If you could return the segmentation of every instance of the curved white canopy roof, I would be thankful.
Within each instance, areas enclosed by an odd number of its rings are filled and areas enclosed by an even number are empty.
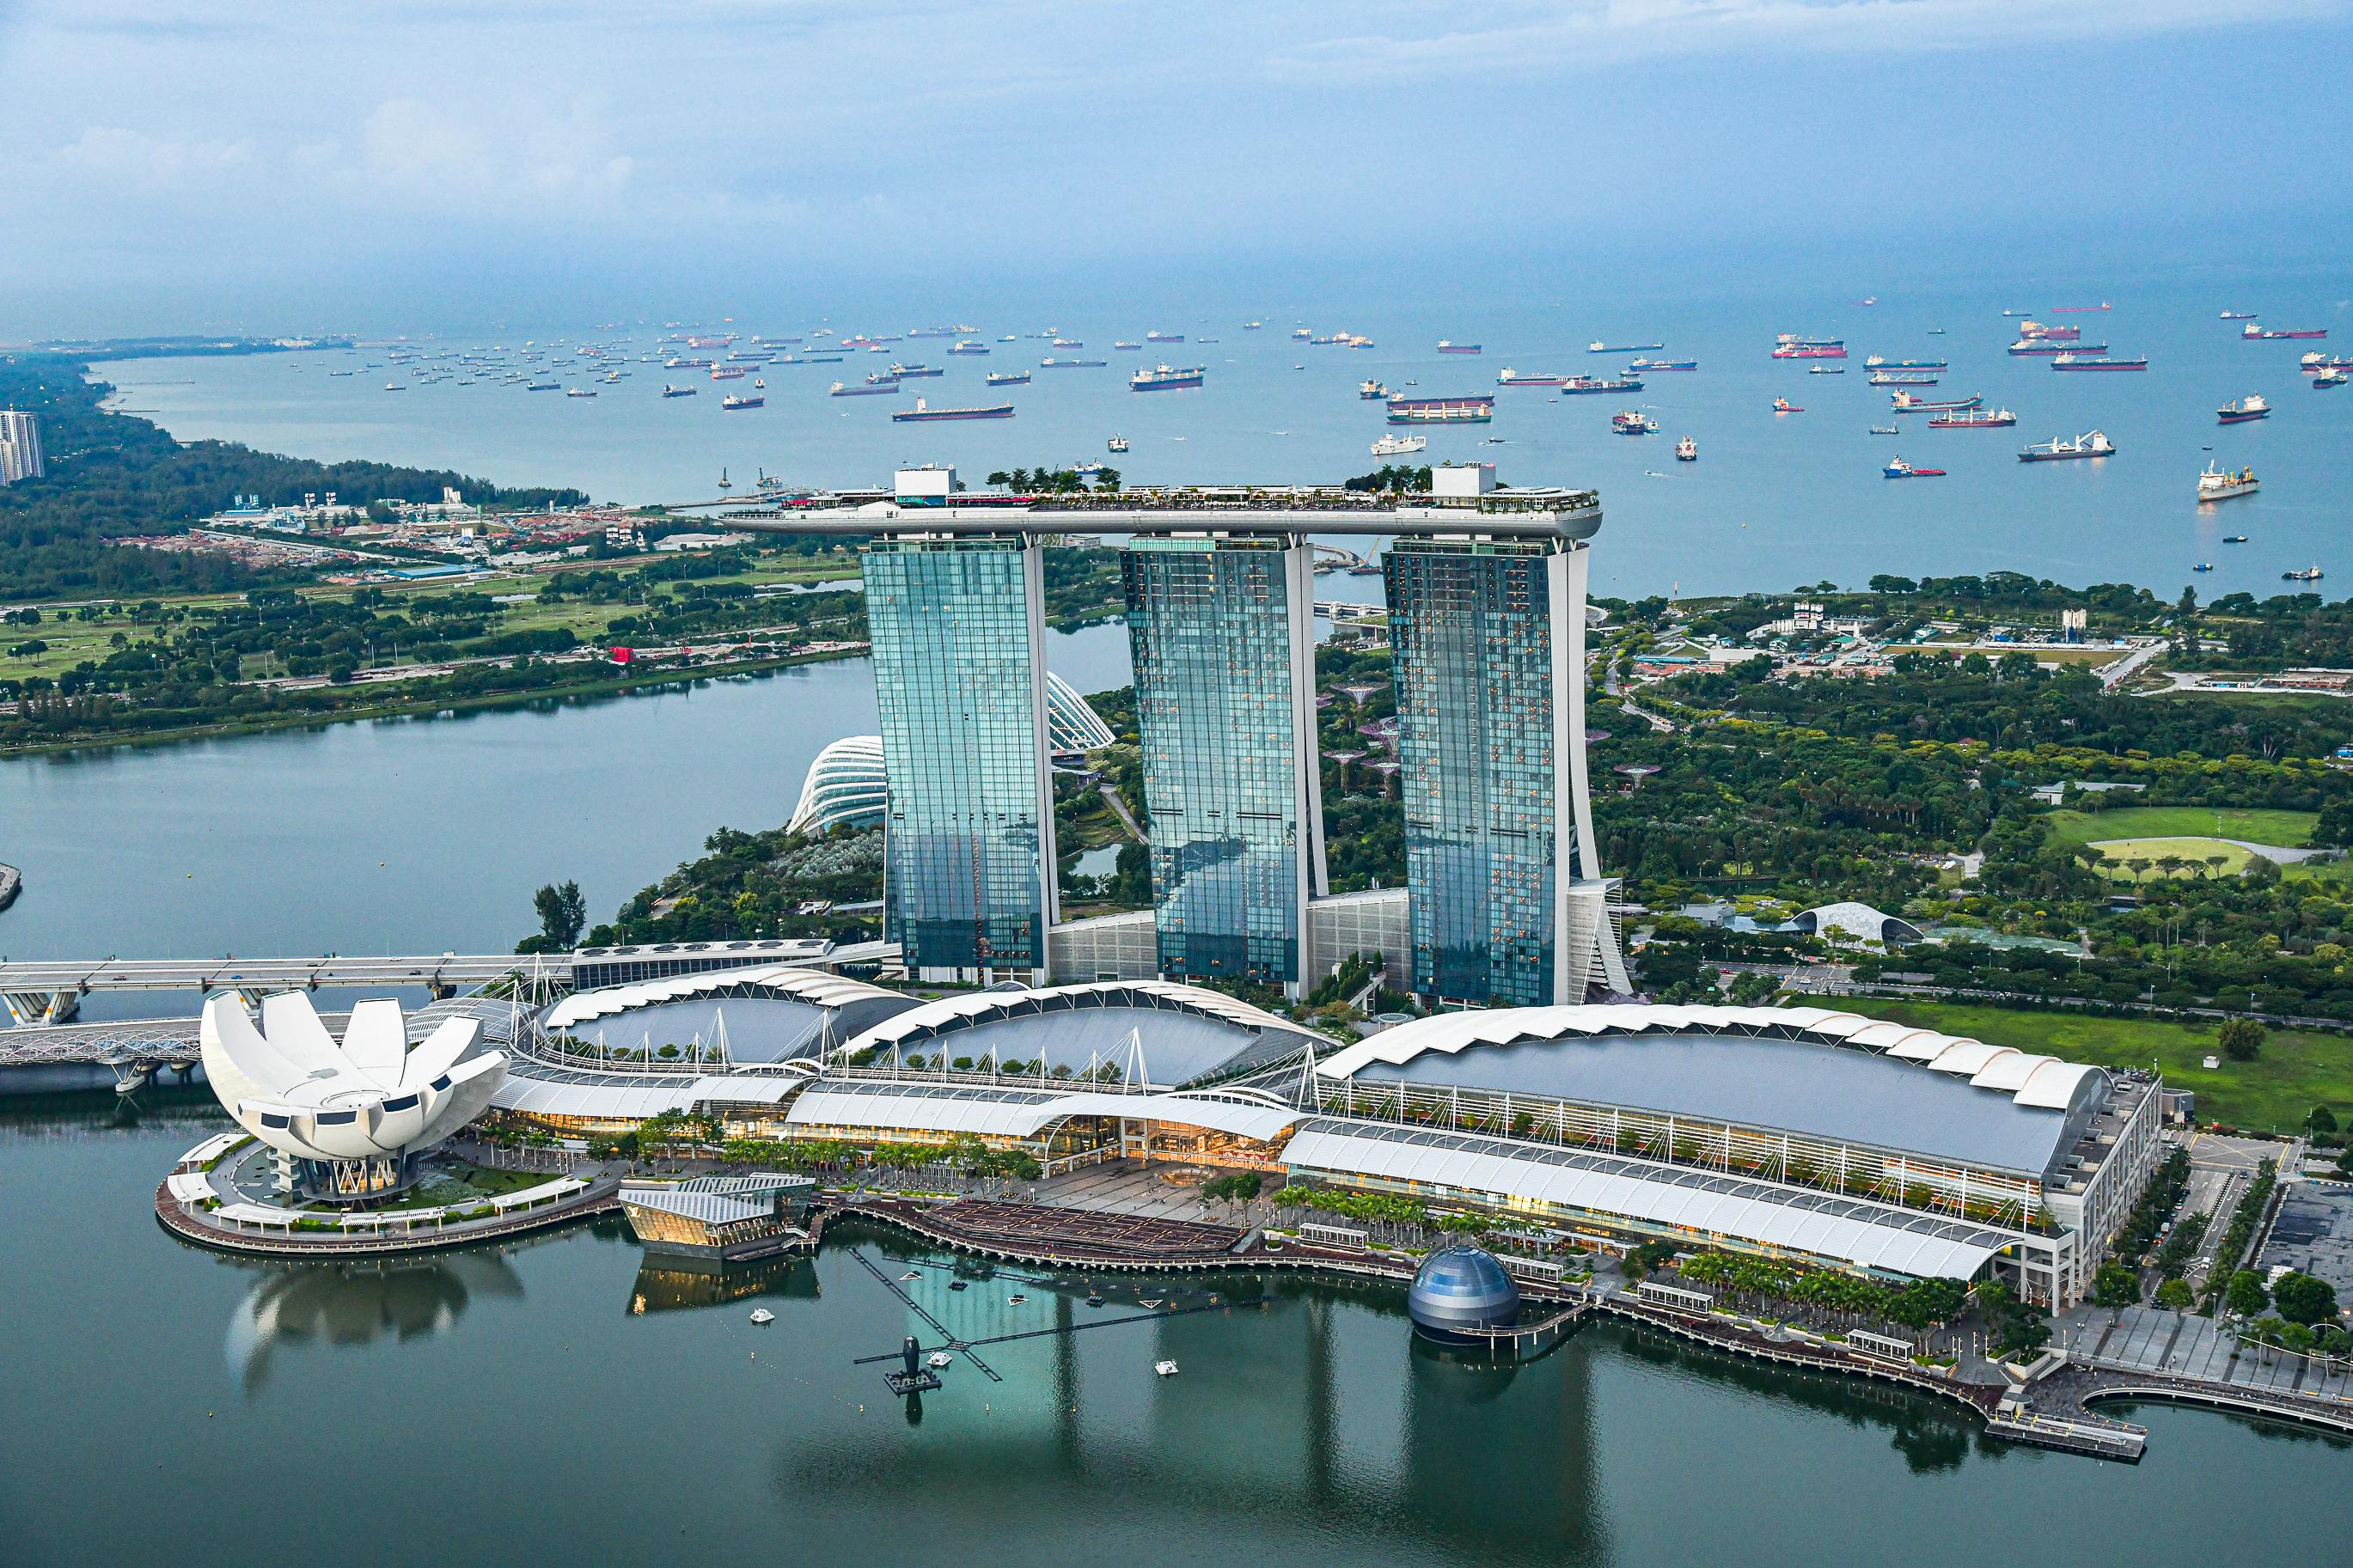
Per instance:
[[[1030,1138],[1053,1123],[1073,1117],[1124,1118],[1201,1127],[1265,1142],[1312,1113],[1271,1103],[1256,1095],[1208,1092],[1132,1093],[881,1080],[819,1079],[806,1089],[791,1107],[787,1120],[795,1125],[877,1128],[939,1134]]]
[[[1297,1024],[1219,992],[1165,980],[1085,983],[1029,990],[988,991],[955,995],[914,1007],[860,1034],[846,1044],[845,1052],[903,1044],[949,1029],[987,1019],[1096,1006],[1159,1006],[1214,1018],[1248,1029],[1279,1031],[1299,1036],[1303,1042],[1323,1037]]]
[[[412,1049],[399,1003],[375,999],[356,1004],[341,1044],[326,1030],[308,993],[294,990],[264,998],[259,1029],[235,992],[209,998],[200,1020],[200,1049],[208,1081],[230,1115],[264,1143],[297,1157],[321,1161],[378,1158],[434,1145],[486,1110],[505,1072],[507,1058],[501,1051],[480,1052],[481,1021],[469,1017],[448,1019]]]
[[[2105,1069],[1852,1014],[1806,1006],[1767,1008],[1722,1005],[1581,1005],[1440,1014],[1388,1029],[1319,1061],[1316,1072],[1329,1079],[1347,1079],[1370,1063],[1404,1064],[1429,1051],[1457,1054],[1474,1046],[1659,1033],[1770,1031],[1778,1036],[1860,1049],[1968,1079],[1973,1087],[2010,1093],[2019,1106],[2065,1110],[2084,1079]]]
[[[1969,1279],[2008,1242],[1999,1233],[1946,1219],[1830,1194],[1574,1151],[1547,1151],[1485,1136],[1320,1120],[1303,1127],[1283,1154],[1290,1167],[1443,1187],[1499,1207],[1516,1198],[1702,1233],[1909,1276]]]
[[[555,1004],[542,1018],[546,1028],[559,1031],[646,1006],[723,992],[764,992],[776,997],[833,1009],[866,998],[899,998],[902,994],[824,971],[786,964],[763,964],[670,976],[575,994]]]

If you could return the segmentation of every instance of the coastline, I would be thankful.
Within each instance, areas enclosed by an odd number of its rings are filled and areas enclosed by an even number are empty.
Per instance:
[[[578,683],[459,698],[421,693],[407,697],[356,703],[324,713],[281,714],[264,719],[109,735],[89,736],[0,748],[0,761],[36,756],[233,738],[290,730],[314,729],[369,719],[430,716],[518,708],[548,699],[623,695],[658,688],[693,684],[701,680],[864,657],[862,652],[838,651],[723,663],[605,678]],[[0,896],[0,908],[5,908],[8,899]]]

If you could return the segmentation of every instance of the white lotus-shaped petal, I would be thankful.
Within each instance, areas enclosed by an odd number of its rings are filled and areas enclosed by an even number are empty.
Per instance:
[[[481,1025],[475,1019],[448,1019],[414,1050],[407,1048],[406,1019],[396,1000],[374,1000],[358,1003],[341,1043],[323,1026],[307,992],[290,992],[264,998],[259,1029],[236,994],[216,994],[204,1007],[199,1037],[207,1079],[231,1116],[263,1142],[297,1157],[322,1161],[379,1158],[432,1146],[485,1110],[506,1069],[503,1053],[480,1050]]]

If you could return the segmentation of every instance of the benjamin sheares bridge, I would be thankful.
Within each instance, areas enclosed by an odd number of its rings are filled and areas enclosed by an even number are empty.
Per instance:
[[[887,853],[885,934],[919,980],[1042,983],[1245,975],[1296,992],[1355,952],[1379,951],[1424,998],[1501,1005],[1575,1003],[1595,990],[1630,990],[1596,863],[1585,757],[1584,668],[1588,552],[1602,515],[1593,490],[1499,488],[1492,464],[1436,467],[1430,493],[1398,500],[1324,488],[1190,489],[1035,497],[965,490],[949,467],[900,469],[890,490],[832,494],[726,520],[733,528],[859,537],[881,716]],[[1042,553],[1070,535],[1119,535],[1151,837],[1152,911],[1065,923],[1058,914]],[[1326,880],[1316,719],[1312,536],[1379,536],[1393,658],[1409,878],[1405,889],[1331,896]]]

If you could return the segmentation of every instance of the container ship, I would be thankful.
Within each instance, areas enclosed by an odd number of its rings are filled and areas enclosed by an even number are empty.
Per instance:
[[[2199,477],[2197,483],[2197,500],[2201,502],[2216,501],[2254,493],[2260,483],[2250,466],[2232,472],[2220,469],[2211,461]]]
[[[1699,368],[1696,359],[1685,360],[1672,360],[1641,358],[1629,363],[1625,374],[1631,375],[1652,372],[1694,372]]]
[[[1963,411],[1979,407],[1983,401],[1981,395],[1973,395],[1968,398],[1942,400],[1925,400],[1917,398],[1905,392],[1898,391],[1892,395],[1892,407],[1898,413],[1927,412],[1934,413]]]
[[[2222,405],[2218,411],[2218,421],[2224,426],[2250,422],[2268,417],[2272,410],[2266,400],[2260,394],[2252,394]]]
[[[1884,476],[1890,479],[1923,477],[1946,477],[1947,471],[1941,468],[1916,467],[1899,458],[1894,458],[1883,469]]]
[[[1014,405],[1006,404],[961,408],[931,409],[923,399],[918,398],[913,410],[895,411],[890,416],[894,422],[933,422],[956,420],[1008,418],[1015,415]]]
[[[1583,395],[1638,391],[1643,389],[1643,381],[1630,376],[1611,379],[1573,376],[1559,383],[1559,390],[1566,395]]]
[[[881,384],[871,383],[854,385],[837,381],[831,386],[829,395],[836,397],[865,395],[892,395],[897,390],[895,383],[887,382]]]
[[[2251,321],[2242,330],[2241,336],[2243,341],[2316,340],[2327,339],[2327,329],[2304,329],[2267,330],[2260,329]]]
[[[2007,409],[1989,410],[1976,408],[1950,411],[1937,415],[1928,422],[1930,428],[1959,428],[1968,429],[2007,427],[2016,425],[2016,416]]]
[[[1450,340],[1440,340],[1437,345],[1437,352],[1441,353],[1475,355],[1482,353],[1482,345],[1474,343],[1456,343]]]
[[[1207,369],[1201,366],[1178,368],[1163,363],[1149,371],[1139,371],[1131,377],[1131,389],[1136,392],[1201,387]]]
[[[989,373],[985,378],[986,384],[990,386],[1027,384],[1032,381],[1031,374],[1027,371],[1017,372]]]
[[[1109,362],[1098,360],[1072,359],[1060,359],[1049,357],[1040,361],[1039,368],[1103,368]]]
[[[1612,428],[1618,435],[1641,436],[1655,433],[1660,428],[1655,418],[1636,411],[1621,411],[1612,416]]]
[[[1665,345],[1662,342],[1635,343],[1612,345],[1598,339],[1588,344],[1588,352],[1594,353],[1617,353],[1644,352],[1662,350]]]
[[[1890,360],[1881,355],[1867,356],[1864,362],[1865,369],[1896,371],[1941,371],[1949,367],[1947,360]]]
[[[2095,430],[2073,438],[2058,438],[2025,447],[2019,454],[2020,461],[2026,462],[2104,458],[2114,453],[2116,448],[2104,433]]]
[[[2149,364],[2146,357],[2114,357],[2076,353],[2056,355],[2051,362],[2052,369],[2061,372],[2092,372],[2096,371],[2145,372]]]
[[[2056,355],[2063,353],[2105,354],[2110,346],[2105,342],[2084,344],[2073,340],[2056,340],[2046,338],[2021,338],[2010,345],[2007,352],[2012,356],[2042,355]]]
[[[722,405],[723,411],[733,411],[761,407],[765,403],[765,397],[756,394],[747,395],[730,395],[723,397]]]
[[[1489,423],[1493,420],[1493,400],[1491,395],[1476,395],[1458,397],[1391,398],[1387,405],[1386,415],[1388,423],[1400,424]]]

